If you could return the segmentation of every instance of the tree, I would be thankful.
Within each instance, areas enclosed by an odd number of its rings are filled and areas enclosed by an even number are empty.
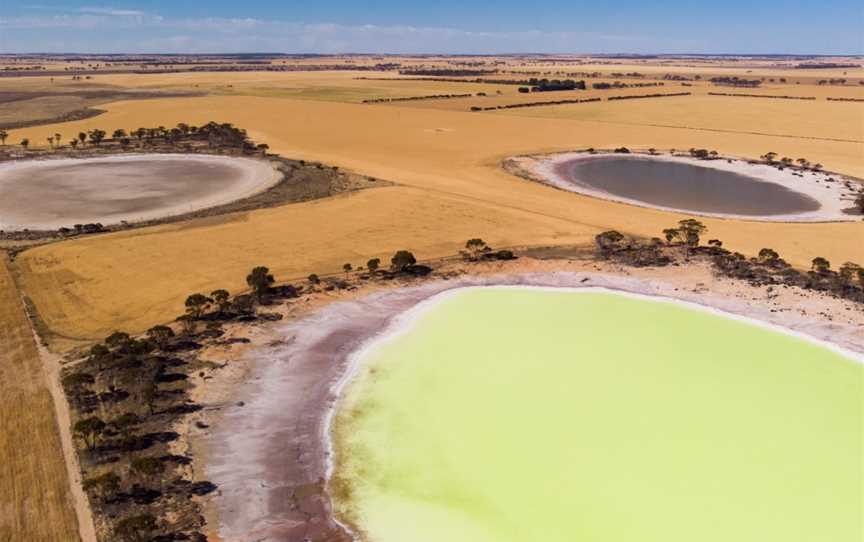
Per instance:
[[[467,241],[465,247],[466,250],[462,252],[464,258],[471,261],[478,261],[487,253],[491,251],[491,249],[481,238],[472,238]]]
[[[767,162],[769,163],[773,163],[777,156],[778,156],[776,152],[771,151],[760,157],[762,158]]]
[[[82,145],[82,147],[85,143],[87,138],[87,134],[84,132],[79,132],[78,137],[78,139]]]
[[[815,163],[817,164],[813,164],[811,169],[812,169],[815,171],[820,171],[823,167],[824,166],[820,163]]]
[[[28,138],[23,138],[20,143],[21,146],[26,150],[29,146],[30,141],[29,140]]]
[[[768,248],[764,248],[759,251],[758,256],[758,261],[763,264],[768,265],[772,265],[778,261],[780,257],[778,253],[772,249]]]
[[[147,380],[144,384],[140,391],[140,397],[143,402],[148,408],[148,413],[152,416],[155,412],[155,404],[159,394],[158,385],[153,380]]]
[[[63,378],[62,385],[74,395],[80,395],[86,387],[95,383],[95,379],[91,374],[84,372],[76,372],[70,374]]]
[[[134,412],[127,412],[111,420],[110,425],[122,436],[123,440],[124,446],[130,447],[132,437],[135,427],[142,421]]]
[[[53,149],[54,147],[54,137],[52,136],[46,137],[49,144],[49,147]]]
[[[4,130],[0,130],[0,145],[1,143],[4,147],[5,146],[6,140],[8,137],[8,132]]]
[[[611,230],[598,234],[595,238],[595,242],[601,254],[604,258],[608,258],[610,254],[622,248],[625,240],[624,235],[617,231]]]
[[[72,148],[75,149],[76,149],[79,143],[80,142],[76,139],[72,139],[69,143]]]
[[[189,315],[196,319],[200,319],[203,314],[209,306],[212,301],[210,298],[199,293],[195,293],[187,297],[185,304],[186,310]]]
[[[187,313],[178,317],[177,320],[181,324],[183,333],[187,335],[194,335],[197,329],[196,318],[190,314]]]
[[[99,418],[94,416],[78,421],[73,427],[74,433],[82,439],[90,450],[94,449],[98,440],[105,428],[106,424]]]
[[[372,258],[367,261],[367,267],[370,272],[370,274],[374,276],[377,272],[380,266],[380,258]]]
[[[90,348],[89,355],[90,359],[94,360],[98,358],[107,356],[110,354],[110,350],[103,344],[95,344]]]
[[[168,341],[176,335],[171,327],[164,325],[158,325],[150,328],[145,334],[161,348],[164,348]]]
[[[320,279],[318,275],[313,273],[308,276],[307,279],[311,285],[315,286],[316,285],[320,284]]]
[[[128,333],[117,331],[115,331],[104,340],[105,344],[109,347],[113,349],[122,349],[127,346],[131,339],[130,335]]]
[[[796,161],[799,165],[802,168],[806,169],[810,164],[808,160],[804,158],[798,158]]]
[[[241,295],[235,296],[232,302],[232,310],[239,314],[248,314],[252,313],[253,309],[253,297],[247,294],[243,294]]]
[[[145,479],[154,477],[164,472],[165,467],[162,461],[155,457],[139,457],[134,459],[133,459],[130,465],[130,470],[133,475]]]
[[[112,472],[108,472],[104,474],[83,481],[83,489],[88,492],[93,492],[103,501],[107,500],[114,496],[120,489],[121,479],[118,475]]]
[[[679,229],[675,228],[668,228],[661,231],[664,235],[666,242],[669,244],[680,241],[681,233]]]
[[[211,292],[212,299],[216,304],[220,313],[224,313],[227,312],[231,305],[230,298],[230,294],[227,290],[223,289],[218,289]]]
[[[54,135],[56,143],[58,147],[62,146],[62,135],[59,133],[55,133]]]
[[[826,259],[822,257],[817,257],[812,260],[812,270],[817,273],[823,274],[827,273],[830,269],[830,262]]]
[[[707,231],[707,227],[702,223],[694,219],[686,219],[679,221],[679,230],[681,233],[681,237],[688,246],[693,247],[698,246],[700,241],[700,235]]]
[[[156,518],[148,514],[142,514],[140,515],[132,516],[119,521],[114,529],[114,533],[117,538],[124,542],[145,542],[151,539],[150,535],[157,527]]]
[[[844,282],[851,285],[853,282],[859,278],[864,270],[861,265],[851,262],[846,262],[839,268],[839,273]]]
[[[342,268],[345,273],[346,277],[346,279],[348,278],[348,274],[353,270],[352,264],[348,263],[345,263]]]
[[[107,134],[104,130],[95,129],[88,132],[89,139],[93,144],[97,146],[103,141]]]
[[[857,195],[857,196],[855,200],[855,205],[861,213],[864,213],[864,190]]]
[[[252,289],[259,301],[260,302],[263,297],[269,290],[271,286],[275,281],[273,275],[269,273],[269,269],[264,266],[259,266],[254,268],[246,278],[246,282]]]
[[[120,128],[113,131],[112,136],[113,139],[118,140],[127,137],[127,133],[124,129]]]
[[[416,264],[416,258],[410,251],[404,250],[400,250],[395,253],[391,259],[391,267],[396,271],[404,271]]]

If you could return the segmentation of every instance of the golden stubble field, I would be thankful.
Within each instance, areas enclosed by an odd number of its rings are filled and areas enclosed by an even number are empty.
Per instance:
[[[0,262],[0,429],[0,542],[68,542],[78,539],[78,529],[51,395],[45,385],[45,376],[30,327],[17,290],[4,262]]]
[[[597,232],[613,228],[637,235],[654,236],[683,216],[586,198],[516,178],[499,169],[501,160],[513,154],[561,151],[589,147],[676,148],[707,147],[728,155],[756,158],[767,151],[823,163],[827,169],[864,177],[864,144],[861,137],[862,103],[812,104],[795,101],[771,102],[761,99],[693,97],[693,105],[662,104],[672,98],[596,104],[599,110],[584,118],[574,111],[589,104],[501,113],[475,113],[423,107],[372,105],[303,99],[277,94],[270,96],[246,95],[119,102],[107,106],[108,113],[89,120],[14,131],[14,136],[40,141],[61,127],[64,134],[99,127],[105,129],[218,121],[245,127],[256,141],[268,143],[272,151],[290,157],[321,161],[396,182],[398,186],[243,214],[80,239],[29,250],[19,256],[16,265],[27,294],[33,299],[55,349],[106,336],[114,328],[136,332],[180,314],[187,294],[223,287],[242,290],[249,267],[264,264],[282,279],[338,270],[345,261],[359,266],[372,256],[385,256],[400,248],[412,249],[421,259],[454,254],[467,238],[479,236],[496,246],[589,242]],[[824,256],[837,265],[848,260],[864,261],[864,223],[822,224],[782,224],[705,219],[711,238],[719,238],[730,248],[750,255],[769,245],[795,265],[806,267],[814,256]],[[297,86],[298,74],[291,74],[283,84],[265,83],[274,87]],[[133,86],[134,76],[123,75],[111,82]],[[151,76],[141,76],[141,84],[165,84]],[[259,86],[252,74],[241,74],[251,88]],[[356,93],[352,73],[345,87]],[[214,74],[206,74],[199,83],[206,86]],[[825,113],[827,105],[846,108]]]

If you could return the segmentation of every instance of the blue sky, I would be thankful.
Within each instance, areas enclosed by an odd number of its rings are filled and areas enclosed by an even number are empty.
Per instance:
[[[201,3],[184,0],[117,1],[109,4],[55,1],[0,0],[0,52],[274,52],[297,53],[382,52],[405,53],[506,53],[510,52],[637,53],[773,53],[864,54],[864,3],[860,0],[809,1],[797,0],[732,0],[699,3],[673,0],[652,3],[629,0],[547,0],[541,3],[510,0],[483,3],[449,0],[415,3],[392,0],[375,0],[362,3],[338,0],[312,2],[284,0],[213,0]]]

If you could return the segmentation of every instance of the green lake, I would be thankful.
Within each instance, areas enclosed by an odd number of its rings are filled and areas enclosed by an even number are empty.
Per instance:
[[[335,476],[350,492],[337,492],[336,510],[371,542],[774,542],[862,542],[864,530],[864,366],[815,342],[687,305],[607,292],[494,287],[465,289],[447,294],[423,311],[406,329],[371,345],[362,354],[361,365],[340,402],[333,429],[337,461]]]

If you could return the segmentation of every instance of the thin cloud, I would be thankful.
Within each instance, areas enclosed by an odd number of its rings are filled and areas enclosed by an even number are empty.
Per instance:
[[[108,7],[94,7],[86,6],[77,9],[77,12],[87,14],[102,15],[114,17],[129,17],[142,16],[145,14],[143,11],[137,10],[120,9]]]
[[[712,39],[665,35],[605,33],[594,31],[547,32],[536,29],[504,32],[404,25],[347,25],[332,23],[309,23],[251,18],[168,18],[138,10],[87,6],[66,14],[0,18],[0,52],[25,52],[204,53],[277,52],[292,53],[473,53],[488,54],[522,52],[547,53],[604,53],[627,52],[710,53],[717,45]],[[782,41],[761,36],[762,47],[785,53]],[[742,43],[739,48],[748,50],[728,50],[724,52],[752,52],[752,46]],[[33,31],[46,28],[54,29],[51,33]]]

